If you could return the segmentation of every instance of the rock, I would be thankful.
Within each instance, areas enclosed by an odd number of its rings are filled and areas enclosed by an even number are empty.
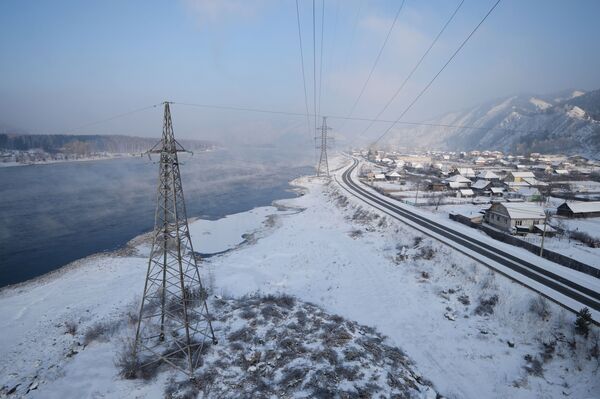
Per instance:
[[[507,339],[507,343],[510,348],[514,348],[515,344],[514,341],[508,340]]]
[[[451,314],[453,313],[447,312],[444,315],[444,317],[448,318],[447,319],[451,321],[455,321],[455,315]]]
[[[26,392],[27,393],[28,393],[33,390],[36,390],[38,387],[38,383],[37,381],[33,381],[29,386]]]
[[[479,330],[481,334],[486,335],[490,332],[484,329],[481,329]]]
[[[10,395],[15,393],[17,389],[21,384],[19,383],[17,384],[7,391],[7,394]]]

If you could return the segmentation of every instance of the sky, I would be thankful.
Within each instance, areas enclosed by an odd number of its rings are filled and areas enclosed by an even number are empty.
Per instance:
[[[16,127],[35,134],[126,134],[158,138],[162,127],[162,112],[159,106],[101,123],[93,123],[168,100],[178,103],[236,106],[298,113],[313,112],[316,96],[318,116],[330,116],[329,125],[341,136],[359,133],[365,124],[333,118],[349,115],[368,76],[402,1],[315,0],[315,48],[313,44],[313,0],[299,0],[307,96],[305,101],[295,0],[61,1],[2,0],[0,8],[0,131]],[[587,90],[600,89],[600,23],[600,2],[593,0],[503,0],[428,90],[401,120],[417,122],[494,99],[521,93],[550,93],[570,88]],[[373,118],[394,93],[459,4],[460,0],[405,1],[375,70],[351,116]],[[312,145],[314,121],[299,116],[212,109],[176,104],[171,105],[176,136],[191,139],[205,139],[243,145],[283,142]],[[494,4],[496,0],[465,0],[447,29],[382,118],[396,119],[431,79]]]

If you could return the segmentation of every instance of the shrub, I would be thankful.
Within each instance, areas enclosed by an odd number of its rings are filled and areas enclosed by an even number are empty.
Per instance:
[[[72,321],[67,321],[64,323],[66,331],[66,333],[67,333],[73,336],[76,334],[78,328],[78,324],[74,321],[70,320]]]
[[[139,372],[141,367],[140,363],[139,358],[135,352],[135,344],[133,340],[125,340],[122,345],[121,348],[117,354],[115,361],[115,365],[119,371],[119,375],[123,378],[128,379],[133,379],[137,378]]]
[[[537,296],[531,300],[529,308],[532,313],[536,315],[543,320],[547,320],[551,313],[549,304],[547,300],[541,296]]]
[[[488,315],[493,314],[495,305],[498,303],[498,295],[493,295],[489,297],[482,297],[479,299],[479,303],[473,312],[477,315]]]
[[[250,327],[243,327],[229,334],[228,339],[230,341],[237,341],[246,342],[246,343],[250,342],[254,334],[254,331],[250,331]]]
[[[575,332],[578,334],[583,336],[587,339],[592,321],[592,317],[589,310],[586,306],[578,312],[575,323]]]
[[[269,303],[277,305],[277,306],[289,309],[293,308],[295,305],[295,298],[289,295],[285,294],[274,295],[270,294],[263,297],[263,303]]]
[[[525,369],[528,373],[537,377],[543,377],[543,370],[542,363],[537,357],[535,358],[528,354],[524,358],[527,362],[527,363],[524,367]]]
[[[106,341],[115,332],[118,327],[118,323],[111,321],[100,321],[95,323],[87,329],[84,335],[84,344],[87,345],[94,341]]]

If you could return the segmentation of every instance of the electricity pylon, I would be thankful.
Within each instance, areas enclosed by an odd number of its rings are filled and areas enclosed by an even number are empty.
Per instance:
[[[195,255],[193,249],[188,226],[177,152],[185,152],[184,148],[175,140],[170,111],[169,102],[165,102],[162,138],[148,153],[160,154],[158,191],[152,247],[149,258],[147,273],[136,333],[134,352],[139,357],[142,367],[151,363],[163,361],[179,369],[193,378],[195,369],[198,365],[207,340],[217,343],[212,326],[206,302],[207,294],[202,285]]]
[[[323,117],[322,124],[319,130],[321,131],[321,138],[315,137],[316,143],[316,148],[320,150],[320,155],[316,170],[316,176],[325,176],[329,177],[329,170],[327,154],[328,142],[332,140],[328,138],[328,131],[332,129],[328,127],[326,121],[327,117]]]

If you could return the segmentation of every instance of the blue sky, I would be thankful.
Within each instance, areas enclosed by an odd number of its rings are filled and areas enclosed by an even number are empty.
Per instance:
[[[49,1],[5,0],[0,3],[0,123],[19,127],[34,133],[62,133],[103,118],[163,101],[232,105],[301,112],[305,110],[294,0],[74,1]],[[403,120],[417,121],[503,96],[521,93],[549,93],[567,88],[600,89],[600,23],[600,2],[593,0],[555,1],[504,0],[457,57]],[[321,115],[346,115],[356,99],[401,1],[326,0],[321,98]],[[459,0],[420,1],[407,0],[388,43],[354,115],[372,118],[397,88],[457,5]],[[267,141],[283,133],[310,135],[302,118],[227,111],[206,110],[174,105],[175,131],[181,137],[230,141],[242,143]],[[400,96],[382,117],[395,119],[429,80],[496,1],[492,0],[466,0],[450,26]],[[83,133],[110,133],[159,136],[161,112],[153,109],[77,131]],[[313,109],[312,0],[300,0],[309,108]],[[334,128],[341,127],[341,134],[362,130],[360,123],[330,121]],[[320,38],[321,0],[317,0],[317,43]]]

